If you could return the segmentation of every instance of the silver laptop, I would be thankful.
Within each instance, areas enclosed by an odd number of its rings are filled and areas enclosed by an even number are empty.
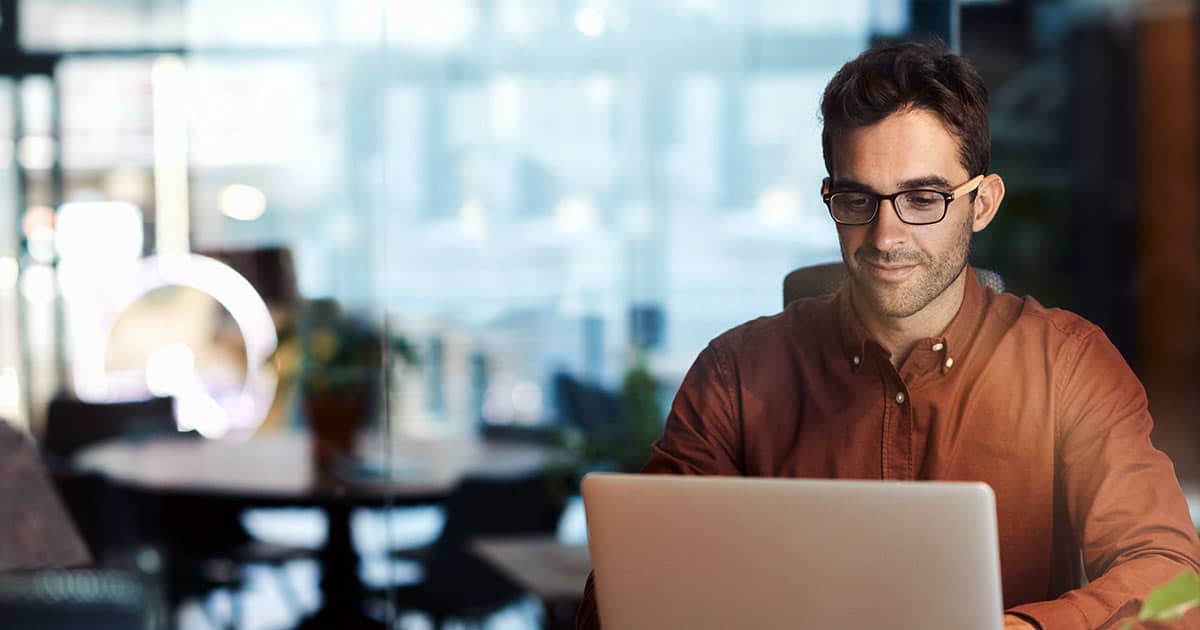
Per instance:
[[[589,474],[582,483],[600,621],[608,629],[848,628],[945,630],[1002,629],[1002,604],[994,495],[986,483],[896,482]]]

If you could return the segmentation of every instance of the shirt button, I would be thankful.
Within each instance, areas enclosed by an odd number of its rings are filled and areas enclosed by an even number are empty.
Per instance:
[[[952,367],[954,363],[954,362],[953,358],[947,358],[945,362],[945,366],[947,369]]]
[[[861,362],[861,358],[857,355],[856,355],[852,357],[852,361],[854,365],[858,366]]]
[[[897,404],[903,404],[905,401],[905,394],[902,392],[897,392],[895,398]]]
[[[939,342],[940,343],[936,343],[932,346],[932,350],[936,352],[940,351],[944,348],[944,344]]]

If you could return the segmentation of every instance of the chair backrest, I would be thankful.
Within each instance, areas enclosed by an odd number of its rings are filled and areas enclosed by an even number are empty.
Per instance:
[[[177,433],[173,397],[158,397],[139,401],[104,403],[87,402],[60,396],[49,403],[42,446],[46,453],[59,458],[68,458],[83,447],[116,437],[133,436],[151,437]]]
[[[783,284],[783,307],[800,298],[816,297],[833,293],[846,281],[847,272],[843,262],[834,262],[798,268],[786,275]],[[997,273],[988,269],[975,268],[976,274],[981,284],[994,290],[998,293],[1004,292],[1005,284],[1002,277]]]
[[[150,629],[168,627],[168,619],[160,590],[145,576],[114,570],[76,570],[0,573],[0,616],[6,627],[40,630],[84,628],[103,630]]]
[[[623,413],[620,396],[595,385],[584,382],[565,372],[559,372],[554,375],[554,387],[557,405],[561,421],[565,424],[573,426],[589,436],[611,432],[618,425]]]
[[[209,248],[198,250],[197,253],[220,261],[234,269],[248,281],[270,307],[295,307],[300,301],[297,279],[293,257],[288,247],[268,245],[248,248],[229,248],[225,249]]]
[[[425,564],[425,587],[438,595],[442,605],[463,612],[487,610],[519,598],[524,589],[479,557],[470,546],[473,539],[485,537],[550,536],[555,530],[562,503],[554,500],[548,476],[539,474],[507,478],[467,478],[461,482],[445,503],[445,525]]]
[[[101,562],[110,554],[144,542],[147,538],[156,537],[162,525],[155,506],[143,496],[109,483],[100,474],[76,469],[70,458],[84,447],[113,438],[141,438],[178,434],[173,398],[161,397],[129,402],[97,403],[59,396],[49,403],[41,449],[57,490],[93,557]]]
[[[549,480],[545,474],[537,473],[524,476],[499,478],[483,477],[469,477],[461,481],[445,503],[445,525],[437,545],[460,547],[472,538],[483,536],[500,536],[554,533],[562,506],[553,500]]]

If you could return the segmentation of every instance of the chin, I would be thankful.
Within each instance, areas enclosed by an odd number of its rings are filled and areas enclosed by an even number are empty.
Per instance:
[[[878,314],[889,318],[898,319],[909,317],[921,311],[930,301],[919,295],[920,291],[913,291],[911,287],[918,287],[923,280],[919,277],[910,278],[898,283],[892,283],[868,277],[859,285],[871,308]]]
[[[872,295],[870,300],[873,307],[879,315],[894,319],[900,319],[909,317],[921,311],[925,304],[915,304],[910,301],[898,299],[891,299],[877,295]]]

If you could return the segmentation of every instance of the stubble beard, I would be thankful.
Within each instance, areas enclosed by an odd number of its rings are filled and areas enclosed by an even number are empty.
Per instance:
[[[866,300],[867,306],[881,316],[893,319],[907,318],[921,311],[940,295],[959,277],[966,265],[970,246],[971,229],[968,223],[960,233],[954,245],[941,256],[935,257],[914,248],[899,249],[885,252],[867,244],[853,252],[854,264],[846,261],[852,283],[858,295]],[[877,279],[863,268],[869,263],[892,265],[916,265],[916,270],[902,281],[895,283]]]

